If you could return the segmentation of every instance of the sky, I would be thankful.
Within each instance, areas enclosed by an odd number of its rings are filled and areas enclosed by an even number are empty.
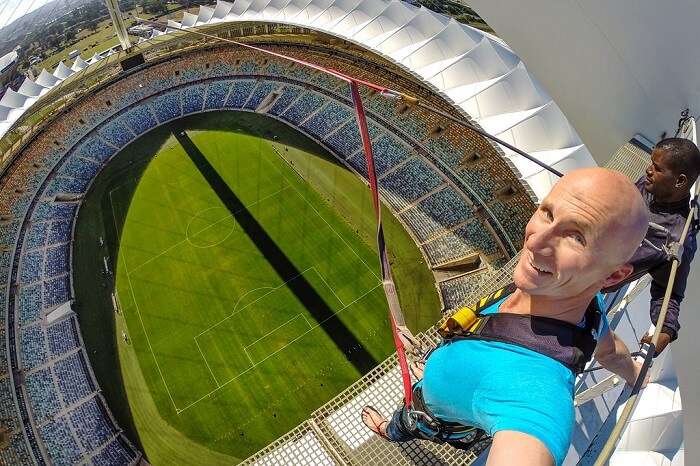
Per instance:
[[[0,0],[0,29],[24,15],[54,0]]]

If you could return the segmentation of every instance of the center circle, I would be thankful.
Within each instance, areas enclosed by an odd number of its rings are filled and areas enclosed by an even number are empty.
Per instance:
[[[219,245],[225,241],[234,232],[236,225],[236,221],[227,209],[223,207],[209,207],[195,214],[189,221],[186,230],[186,240],[193,246],[197,248],[207,248]]]

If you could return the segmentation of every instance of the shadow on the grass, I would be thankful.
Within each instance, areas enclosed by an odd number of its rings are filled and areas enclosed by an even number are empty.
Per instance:
[[[339,318],[282,250],[259,223],[184,131],[175,130],[173,134],[197,168],[243,230],[283,281],[328,335],[349,361],[360,373],[364,374],[377,365],[377,361]]]

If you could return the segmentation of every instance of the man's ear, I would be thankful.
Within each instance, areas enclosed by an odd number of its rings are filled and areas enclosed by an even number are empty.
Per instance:
[[[676,187],[679,188],[688,188],[688,177],[684,174],[680,174],[677,178],[676,183]]]
[[[604,280],[602,288],[607,288],[613,286],[622,281],[632,274],[634,267],[628,263],[623,265],[617,269],[612,273]]]

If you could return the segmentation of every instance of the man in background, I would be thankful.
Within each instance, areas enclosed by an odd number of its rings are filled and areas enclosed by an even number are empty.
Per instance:
[[[671,258],[664,247],[679,241],[690,207],[690,189],[697,179],[700,172],[700,152],[695,144],[690,140],[681,138],[668,138],[659,142],[652,151],[651,162],[644,175],[636,183],[650,212],[650,222],[658,226],[650,226],[645,239],[630,261],[634,268],[632,275],[622,283],[604,290],[608,292],[618,289],[623,285],[639,278],[648,272],[652,276],[650,314],[653,325],[657,322],[671,270]],[[670,300],[667,314],[656,350],[657,356],[678,336],[680,305],[683,299],[691,263],[697,249],[696,237],[697,227],[692,225],[682,249],[681,262],[677,272]],[[642,339],[642,343],[651,343],[651,335],[647,334]]]

